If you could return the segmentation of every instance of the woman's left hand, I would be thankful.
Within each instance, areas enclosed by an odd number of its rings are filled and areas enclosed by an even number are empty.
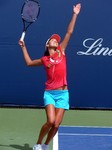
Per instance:
[[[73,8],[73,12],[77,15],[79,14],[81,8],[81,4],[80,3],[75,6],[74,4]]]

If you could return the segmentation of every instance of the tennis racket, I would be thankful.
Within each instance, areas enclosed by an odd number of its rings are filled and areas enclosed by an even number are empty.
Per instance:
[[[24,41],[25,36],[26,32],[26,31],[30,25],[36,21],[39,15],[40,11],[40,7],[39,3],[35,0],[27,0],[23,5],[21,11],[22,20],[23,24],[23,30],[20,40],[23,41]]]

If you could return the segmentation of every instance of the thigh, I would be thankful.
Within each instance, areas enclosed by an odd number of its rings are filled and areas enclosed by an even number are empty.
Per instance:
[[[64,116],[65,110],[61,108],[56,108],[56,116],[55,123],[58,127],[60,125],[62,121]]]
[[[47,121],[51,123],[55,122],[55,117],[56,119],[55,114],[55,109],[54,105],[50,104],[45,107],[47,119]]]

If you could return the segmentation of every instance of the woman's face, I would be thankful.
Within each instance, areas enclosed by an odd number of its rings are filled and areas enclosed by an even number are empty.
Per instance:
[[[48,42],[50,43],[48,43],[50,48],[57,48],[58,47],[58,43],[56,39],[52,39]]]

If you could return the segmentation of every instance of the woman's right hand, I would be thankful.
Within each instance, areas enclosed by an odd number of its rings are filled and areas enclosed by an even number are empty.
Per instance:
[[[25,45],[25,42],[20,40],[19,40],[18,44],[22,47],[26,46]]]

